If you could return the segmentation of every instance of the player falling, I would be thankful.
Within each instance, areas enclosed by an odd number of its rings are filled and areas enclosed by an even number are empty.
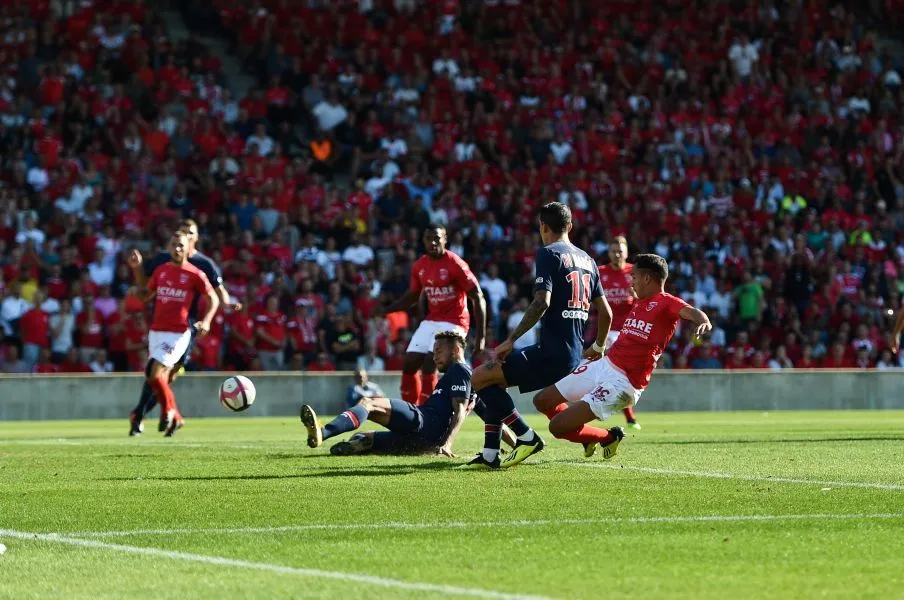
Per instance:
[[[593,347],[597,354],[603,351],[611,320],[611,312],[600,285],[598,266],[585,252],[570,243],[569,234],[572,227],[571,213],[567,206],[557,201],[545,205],[540,209],[538,222],[543,245],[536,254],[536,275],[533,300],[516,328],[495,350],[495,358],[475,369],[472,379],[472,386],[485,406],[485,437],[483,450],[465,466],[470,469],[495,469],[512,466],[544,448],[544,441],[526,423],[515,408],[514,403],[506,388],[517,385],[522,393],[532,392],[553,384],[574,369],[582,359],[584,327],[592,305],[600,316],[597,337]],[[587,426],[559,437],[585,445],[585,449],[610,438],[609,431]],[[518,439],[512,452],[501,462],[499,456],[501,427],[507,424]],[[539,343],[513,353],[514,343],[538,323],[542,324]],[[551,419],[556,413],[552,411],[546,413]]]
[[[421,452],[430,451],[453,457],[452,445],[466,417],[470,398],[471,369],[464,361],[465,338],[457,330],[437,333],[433,347],[433,362],[443,375],[427,402],[420,406],[408,402],[382,397],[362,398],[357,404],[340,415],[324,427],[321,427],[314,409],[307,404],[300,408],[300,418],[308,433],[308,445],[313,448],[319,447],[326,439],[357,429],[368,419],[385,427],[390,431],[357,433],[348,440],[333,445],[329,451],[334,455],[345,455],[369,452],[379,453],[398,452]]]
[[[611,263],[599,267],[600,281],[607,300],[612,310],[612,323],[606,341],[606,352],[618,338],[625,319],[631,310],[635,299],[631,285],[631,275],[632,265],[627,262],[628,252],[627,238],[617,235],[609,246],[608,253]],[[623,412],[629,427],[636,429],[641,428],[637,421],[632,407],[626,407]]]
[[[177,231],[184,233],[188,239],[187,261],[203,272],[215,290],[223,305],[241,311],[241,302],[230,303],[229,294],[224,285],[221,270],[211,258],[196,249],[199,238],[199,232],[196,222],[190,218],[181,222]],[[162,252],[146,263],[137,248],[129,252],[128,262],[132,269],[136,284],[140,288],[145,286],[148,278],[158,266],[171,262],[172,257],[166,252]],[[147,381],[143,387],[138,404],[129,416],[130,424],[129,436],[136,436],[142,434],[144,417],[152,410],[156,403],[156,397]],[[190,360],[196,332],[192,329],[191,339],[185,353],[171,371],[170,383],[182,372]],[[195,322],[198,317],[200,296],[196,296],[189,311],[189,322]]]
[[[156,268],[146,286],[139,290],[139,296],[144,302],[155,299],[153,316],[149,336],[149,361],[146,368],[146,379],[161,405],[160,431],[164,431],[167,437],[172,436],[184,423],[170,385],[172,371],[186,351],[191,340],[193,326],[199,337],[209,333],[212,320],[219,306],[219,300],[204,273],[186,261],[189,246],[188,235],[178,231],[171,239],[169,247],[171,261]],[[189,315],[193,301],[202,294],[206,294],[209,301],[207,312],[201,321],[190,324]]]
[[[563,437],[586,428],[588,423],[596,419],[605,421],[615,412],[635,405],[650,379],[657,362],[673,335],[681,318],[695,324],[695,335],[699,337],[711,331],[712,327],[706,314],[677,297],[664,292],[664,285],[668,275],[668,266],[664,258],[654,254],[641,254],[636,257],[631,274],[632,286],[637,299],[624,323],[621,333],[605,357],[598,355],[585,361],[569,375],[554,385],[546,388],[535,399],[536,408],[546,413],[556,412],[549,425],[550,432],[557,437]],[[606,460],[615,456],[622,437],[618,432],[619,427],[608,430],[608,438],[600,442]]]
[[[420,323],[411,339],[404,358],[401,388],[402,400],[415,404],[423,403],[432,393],[437,381],[436,368],[431,355],[436,334],[445,331],[454,331],[466,338],[470,323],[466,299],[471,300],[476,323],[476,332],[474,356],[483,351],[485,342],[486,318],[486,307],[481,288],[466,262],[454,253],[446,249],[447,233],[442,225],[432,224],[424,231],[423,240],[426,253],[414,263],[410,278],[410,287],[401,298],[384,309],[375,311],[375,315],[386,314],[407,309],[418,301],[423,291],[428,303],[428,318]]]

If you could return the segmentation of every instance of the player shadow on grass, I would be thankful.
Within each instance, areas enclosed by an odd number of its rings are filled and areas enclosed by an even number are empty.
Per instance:
[[[318,468],[317,472],[310,472],[290,474],[258,474],[236,475],[197,475],[175,476],[145,476],[140,479],[147,481],[208,481],[231,480],[272,480],[298,478],[340,477],[372,477],[406,475],[426,470],[437,471],[444,470],[458,465],[458,463],[447,461],[433,461],[426,463],[394,464],[371,465],[348,469]],[[110,477],[101,479],[107,481],[135,481],[137,477]]]

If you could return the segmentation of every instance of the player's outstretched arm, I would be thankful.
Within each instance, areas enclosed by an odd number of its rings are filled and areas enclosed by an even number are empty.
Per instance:
[[[384,315],[407,309],[417,302],[420,296],[420,290],[416,290],[409,288],[402,297],[390,305],[375,312]]]
[[[445,441],[438,451],[438,454],[452,458],[455,458],[452,448],[455,440],[467,415],[468,399],[464,397],[453,397],[451,400],[453,408],[453,412],[448,431],[445,437]]]
[[[690,321],[695,324],[695,337],[699,338],[708,333],[712,330],[712,326],[707,315],[697,308],[690,306],[684,306],[679,313],[680,318]]]
[[[904,308],[901,308],[898,313],[896,321],[891,335],[890,344],[890,349],[895,353],[899,352],[899,340],[903,330],[904,332]]]
[[[476,335],[475,340],[474,355],[480,354],[485,349],[486,329],[486,303],[482,290],[479,285],[475,285],[471,290],[467,292],[467,297],[471,300],[472,306],[472,313],[475,318]]]
[[[143,267],[143,258],[140,252],[136,248],[129,251],[127,258],[127,263],[131,269],[136,285],[139,290],[146,288],[148,280]]]
[[[502,343],[495,348],[496,359],[503,360],[512,350],[515,342],[537,324],[548,309],[551,301],[551,291],[542,289],[536,291],[533,300],[526,310],[519,324]]]
[[[240,301],[232,302],[228,291],[222,284],[216,288],[217,297],[219,297],[221,306],[237,311],[242,310],[242,304]]]
[[[594,307],[598,314],[598,330],[596,339],[592,346],[584,352],[584,358],[591,359],[596,359],[600,357],[604,351],[607,337],[611,328],[612,316],[611,308],[604,296],[599,296],[592,301]]]

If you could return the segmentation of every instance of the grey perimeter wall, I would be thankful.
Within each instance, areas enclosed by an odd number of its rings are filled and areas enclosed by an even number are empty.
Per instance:
[[[821,410],[852,409],[904,409],[904,372],[849,371],[729,372],[664,372],[655,373],[651,386],[644,392],[639,404],[642,411]],[[0,421],[20,420],[125,418],[136,403],[142,384],[140,375],[87,376],[0,376]],[[353,381],[350,373],[324,374],[259,374],[251,377],[257,388],[257,400],[251,409],[236,416],[295,416],[301,403],[310,403],[321,414],[336,414],[344,408],[348,385]],[[218,402],[218,386],[227,374],[191,374],[178,379],[173,386],[181,409],[186,417],[218,417],[230,415]],[[398,373],[371,377],[391,396],[396,396],[400,379]],[[515,395],[516,403],[525,412],[532,410],[531,395]]]

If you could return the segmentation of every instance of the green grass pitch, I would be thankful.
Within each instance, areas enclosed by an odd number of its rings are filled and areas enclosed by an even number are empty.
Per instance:
[[[614,460],[584,459],[580,448],[557,440],[523,466],[504,472],[463,472],[454,468],[458,462],[436,457],[334,457],[308,449],[296,419],[193,420],[172,440],[150,431],[138,440],[126,437],[127,421],[0,423],[0,541],[9,548],[0,559],[0,598],[446,598],[469,597],[506,598],[904,598],[904,412],[639,413],[644,430],[629,433]],[[463,456],[477,450],[483,438],[478,420],[470,418],[455,448]]]

